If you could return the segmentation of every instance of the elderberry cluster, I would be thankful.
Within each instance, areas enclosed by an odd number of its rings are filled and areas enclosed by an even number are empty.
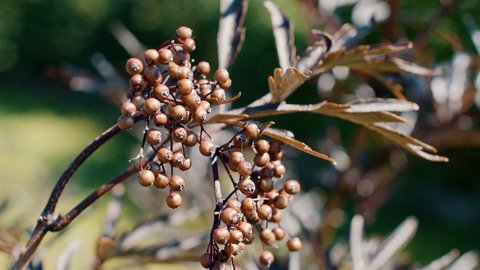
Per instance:
[[[232,84],[227,70],[217,70],[211,79],[206,78],[211,70],[208,62],[202,61],[195,65],[189,53],[195,49],[195,42],[190,28],[182,26],[178,28],[174,37],[156,49],[147,49],[144,54],[145,61],[135,58],[128,59],[125,68],[131,76],[129,84],[128,100],[121,105],[121,115],[116,123],[122,131],[131,128],[137,119],[145,119],[144,135],[139,156],[140,164],[137,180],[140,185],[147,187],[153,186],[160,189],[170,188],[166,203],[170,208],[178,208],[182,203],[182,197],[180,193],[185,188],[186,182],[178,172],[190,169],[193,163],[185,150],[198,145],[199,152],[215,161],[218,175],[218,161],[222,164],[231,181],[233,188],[231,192],[223,201],[221,207],[217,206],[209,244],[206,253],[202,255],[200,260],[203,267],[211,269],[224,269],[228,261],[236,270],[233,259],[248,245],[253,243],[256,232],[264,246],[274,246],[276,241],[282,241],[287,234],[280,224],[281,220],[281,210],[287,207],[292,197],[300,192],[301,188],[298,181],[290,179],[275,189],[275,185],[287,171],[282,163],[284,143],[276,140],[267,140],[261,137],[265,126],[259,122],[242,122],[243,128],[227,142],[220,145],[213,142],[203,125],[207,120],[213,106],[219,104],[228,102],[225,98],[225,92]],[[146,143],[155,151],[157,158],[142,167],[143,149]],[[274,255],[265,248],[258,259],[261,264],[268,267],[274,260]],[[291,251],[298,251],[302,245],[297,237],[290,237],[286,244]]]
[[[282,219],[281,210],[286,208],[293,196],[299,193],[302,188],[297,180],[288,180],[279,188],[275,189],[275,184],[287,172],[281,160],[284,156],[283,148],[284,144],[276,140],[268,141],[260,137],[264,126],[257,122],[252,122],[245,125],[243,130],[233,137],[231,141],[216,149],[219,157],[224,164],[227,171],[230,176],[235,188],[224,204],[223,208],[217,215],[218,221],[212,230],[210,243],[206,253],[201,256],[201,263],[204,268],[215,269],[225,269],[225,264],[230,262],[234,269],[239,269],[233,262],[234,257],[240,254],[245,247],[253,243],[255,238],[255,230],[263,246],[275,246],[276,241],[282,241],[287,234],[280,224]],[[274,262],[274,253],[264,249],[260,255],[259,260],[260,264],[268,267]],[[290,251],[297,251],[301,249],[302,244],[298,237],[290,237],[286,244]],[[233,179],[232,171],[238,174],[238,180]],[[245,156],[252,156],[251,163]]]

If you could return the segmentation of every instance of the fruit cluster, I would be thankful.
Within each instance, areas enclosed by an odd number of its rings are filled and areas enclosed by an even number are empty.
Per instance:
[[[195,42],[192,38],[192,30],[186,27],[179,27],[174,38],[155,49],[149,49],[144,52],[145,63],[136,58],[129,58],[125,67],[127,72],[131,75],[128,93],[128,100],[121,105],[121,115],[116,123],[122,131],[131,128],[135,122],[135,117],[140,116],[145,120],[145,128],[139,158],[143,157],[143,149],[146,142],[156,152],[156,159],[143,166],[141,161],[137,180],[140,185],[148,187],[153,186],[162,189],[169,187],[169,194],[165,202],[171,208],[178,208],[182,203],[180,191],[184,190],[186,182],[175,170],[185,171],[191,167],[192,161],[187,155],[186,148],[197,146],[201,154],[223,164],[233,185],[233,190],[223,201],[214,216],[215,221],[212,229],[211,238],[207,251],[201,258],[202,267],[213,269],[222,269],[228,261],[236,268],[232,259],[253,242],[255,229],[263,245],[272,245],[285,238],[287,232],[280,226],[281,210],[287,207],[293,195],[298,194],[301,188],[297,180],[287,180],[279,190],[274,188],[274,183],[285,175],[286,169],[281,161],[284,155],[282,142],[274,140],[269,141],[262,138],[264,126],[259,122],[240,122],[244,127],[223,145],[216,145],[203,126],[215,104],[225,103],[225,92],[232,84],[227,70],[216,70],[211,81],[206,77],[210,72],[210,63],[202,61],[195,65],[189,53],[195,49]],[[261,254],[259,260],[262,265],[269,266],[274,260],[273,254],[265,249]],[[300,239],[291,237],[286,244],[291,251],[298,251],[301,247]],[[275,224],[273,230],[269,224]]]

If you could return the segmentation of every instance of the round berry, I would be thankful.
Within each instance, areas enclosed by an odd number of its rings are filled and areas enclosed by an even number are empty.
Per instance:
[[[160,69],[155,66],[150,66],[145,70],[144,75],[144,77],[148,84],[152,86],[154,86],[159,85],[162,81],[162,75]]]
[[[189,130],[187,133],[185,140],[183,142],[184,145],[188,147],[192,147],[196,145],[197,141],[197,137],[195,133]]]
[[[225,69],[220,69],[216,71],[214,75],[214,80],[215,80],[220,83],[224,83],[230,79],[228,71]]]
[[[285,182],[284,187],[285,192],[291,195],[294,195],[299,193],[301,189],[301,187],[300,183],[296,180],[289,180]]]
[[[168,177],[164,174],[163,173],[159,173],[155,178],[154,182],[153,183],[154,186],[160,189],[163,189],[168,186],[170,181]]]
[[[265,228],[261,230],[259,234],[259,238],[266,244],[270,245],[274,243],[276,240],[274,233],[269,229],[267,228]]]
[[[126,116],[132,116],[136,113],[137,109],[137,108],[134,103],[130,101],[125,101],[127,102],[122,103],[121,108],[121,113]]]
[[[251,198],[247,198],[249,197],[245,198],[244,198],[241,203],[241,207],[242,213],[247,214],[245,213],[251,212],[256,210],[256,205],[255,201]]]
[[[193,118],[196,122],[201,123],[205,122],[207,120],[208,114],[206,110],[202,107],[197,107],[195,110],[194,115],[193,113]]]
[[[238,134],[234,137],[233,142],[235,146],[236,147],[241,148],[248,147],[250,143],[249,139],[242,133],[240,134]]]
[[[133,75],[141,73],[143,70],[143,64],[141,60],[137,58],[129,58],[126,63],[125,68],[126,70],[129,75]]]
[[[144,54],[145,60],[147,64],[152,66],[153,65],[157,64],[159,60],[159,53],[157,50],[153,49],[147,49]]]
[[[253,233],[253,227],[250,223],[242,221],[237,226],[238,230],[241,231],[244,237],[245,238],[246,238],[250,237]]]
[[[175,106],[171,108],[170,112],[174,121],[180,121],[186,118],[187,114],[185,107],[182,105],[175,105]]]
[[[178,166],[179,169],[183,171],[185,171],[191,168],[191,160],[190,158],[186,158],[183,163]]]
[[[134,124],[134,120],[132,117],[123,115],[119,117],[117,121],[117,126],[122,130],[127,130],[133,126]]]
[[[140,109],[145,106],[145,99],[143,97],[139,96],[136,96],[132,98],[132,103],[134,103],[138,111],[139,108]]]
[[[213,232],[213,238],[216,243],[221,244],[226,244],[230,237],[230,234],[227,228],[228,227],[217,227]]]
[[[288,206],[289,200],[289,198],[284,194],[280,194],[275,198],[274,203],[275,207],[279,209],[284,209]]]
[[[159,161],[163,163],[169,163],[171,162],[173,158],[173,154],[171,150],[163,147],[164,148],[160,148],[157,154]]]
[[[175,152],[173,155],[172,159],[171,164],[176,167],[180,167],[185,161],[185,157],[184,157],[183,153],[179,152]]]
[[[279,227],[277,227],[272,230],[272,231],[274,234],[277,241],[281,240],[285,237],[286,233],[285,230],[284,230]]]
[[[186,95],[182,95],[181,98],[182,102],[190,109],[193,111],[194,110],[198,107],[201,102],[201,99],[199,95],[194,91],[193,90],[190,94]]]
[[[260,255],[259,259],[259,263],[262,265],[267,267],[267,268],[271,266],[271,265],[274,261],[275,258],[272,252],[264,250]]]
[[[255,148],[257,152],[257,153],[261,154],[266,153],[269,151],[270,145],[268,141],[263,139],[261,139],[255,142]]]
[[[207,75],[211,70],[210,65],[209,63],[205,61],[202,61],[197,64],[197,69],[198,73],[205,75]]]
[[[175,53],[173,56],[173,62],[178,65],[180,66],[184,66],[186,63],[190,61],[190,55],[187,51],[183,50],[180,50],[176,52]]]
[[[229,89],[231,87],[232,83],[232,82],[229,78],[227,81],[223,82],[219,82],[219,86],[223,89]]]
[[[231,208],[224,208],[220,216],[223,222],[228,225],[233,225],[238,222],[238,212]]]
[[[254,164],[257,166],[262,167],[266,165],[270,160],[270,157],[268,153],[264,153],[260,154],[255,155],[254,160]]]
[[[145,103],[144,110],[148,115],[150,115],[154,113],[160,109],[161,105],[160,101],[159,101],[155,98],[148,98]]]
[[[170,77],[174,78],[178,78],[178,77],[180,73],[179,66],[174,62],[170,62],[168,65],[168,73]]]
[[[151,186],[153,183],[155,179],[155,176],[152,171],[148,170],[143,170],[139,172],[137,178],[138,183],[143,186]]]
[[[153,90],[154,95],[158,100],[162,101],[166,99],[170,96],[170,92],[168,87],[167,86],[163,84],[158,84],[160,85],[155,86],[154,91]]]
[[[255,194],[256,188],[256,186],[254,182],[249,178],[243,180],[242,179],[238,185],[238,187],[239,191],[248,196]]]
[[[238,164],[237,169],[238,173],[242,176],[249,176],[252,174],[253,168],[252,164],[250,162],[243,160]]]
[[[153,146],[154,146],[160,143],[162,139],[162,134],[159,130],[151,129],[147,132],[147,134],[146,139],[149,144]]]
[[[281,212],[277,209],[272,216],[270,220],[270,222],[279,223],[281,222],[282,218]],[[274,209],[276,209],[275,207]]]
[[[201,144],[200,142],[199,150],[202,155],[206,156],[210,156],[215,152],[215,148],[216,148],[214,143],[210,141],[206,140],[202,140]]]
[[[297,237],[296,237],[289,239],[287,243],[287,246],[290,251],[298,251],[302,248],[302,244],[301,240]]]
[[[261,191],[262,190],[264,192],[269,192],[273,190],[273,187],[274,183],[272,179],[268,178],[263,178],[259,181],[258,185]]]
[[[186,38],[188,39],[183,40],[183,47],[185,51],[190,52],[196,49],[196,47],[195,40],[191,38]]]
[[[192,30],[188,27],[184,26],[180,26],[176,31],[176,36],[181,39],[184,40],[192,37]]]
[[[274,177],[280,178],[281,177],[285,174],[286,170],[285,166],[282,164],[277,164],[279,165],[275,165],[274,169],[273,167]]]
[[[240,249],[239,245],[235,243],[230,242],[228,243],[227,243],[224,249],[225,252],[231,257],[233,257],[239,255],[241,250]]]
[[[169,207],[173,209],[178,208],[182,203],[182,199],[181,195],[177,192],[171,192],[166,199],[166,202]]]
[[[166,48],[163,48],[159,50],[159,59],[158,59],[160,64],[164,65],[168,65],[172,60],[173,62],[173,55],[172,51]]]
[[[211,253],[205,253],[201,255],[200,259],[200,263],[203,268],[208,269],[212,266],[213,262],[213,257]]]
[[[187,79],[182,79],[178,81],[177,86],[178,93],[179,93],[182,95],[188,95],[192,92],[193,88],[193,84],[191,80]]]
[[[260,130],[257,124],[255,123],[248,123],[244,128],[245,132],[245,136],[250,139],[254,139],[257,138],[260,133]]]
[[[243,241],[243,234],[240,230],[236,229],[230,231],[230,235],[229,242],[236,244],[237,244]]]
[[[186,129],[182,127],[179,127],[172,131],[172,136],[174,140],[174,141],[179,142],[184,142],[186,140],[187,136],[187,131]]]
[[[181,176],[177,175],[172,175],[172,176],[169,182],[170,189],[173,191],[180,191],[184,190],[185,186],[185,182],[183,178]]]
[[[156,126],[163,126],[167,124],[168,120],[168,118],[166,114],[159,112],[152,116],[153,121]]]
[[[260,218],[260,219],[265,220],[270,220],[272,216],[272,209],[269,205],[263,204],[258,209],[258,211],[257,211]]]
[[[141,74],[134,74],[130,79],[129,83],[132,90],[139,92],[139,91],[143,91],[146,87],[146,82]]]

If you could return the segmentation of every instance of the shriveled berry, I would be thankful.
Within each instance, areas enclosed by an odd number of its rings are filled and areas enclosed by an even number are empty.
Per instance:
[[[173,158],[173,154],[171,150],[167,148],[163,147],[164,148],[160,148],[157,154],[157,156],[160,162],[165,163],[169,163],[171,162]]]
[[[173,54],[171,50],[166,48],[163,48],[159,50],[159,57],[158,59],[160,64],[165,65],[169,64],[172,60],[173,62]]]
[[[138,183],[143,186],[151,186],[153,183],[155,179],[155,176],[152,171],[148,170],[143,170],[139,172],[137,178]]]
[[[162,189],[168,186],[170,181],[168,177],[164,174],[163,173],[159,173],[155,178],[154,182],[153,183],[154,186],[160,189]]]
[[[228,227],[217,227],[213,232],[213,237],[215,242],[219,244],[226,244],[230,237],[230,234],[227,228]]]
[[[126,70],[129,75],[133,75],[141,73],[143,70],[143,64],[141,60],[137,58],[129,58],[126,63],[125,68]]]
[[[134,103],[130,101],[125,101],[127,102],[122,103],[121,108],[121,113],[126,116],[132,116],[136,113],[137,109]]]
[[[182,199],[181,195],[177,192],[171,192],[166,199],[166,202],[169,207],[173,209],[178,208],[182,203]]]
[[[223,222],[228,225],[233,225],[238,222],[238,212],[231,208],[224,208],[220,216]]]
[[[302,244],[301,240],[297,237],[296,237],[289,239],[287,243],[287,246],[290,251],[298,251],[302,248]]]
[[[270,267],[272,263],[273,263],[275,258],[272,252],[265,250],[260,254],[259,261],[259,263],[264,266],[269,267]]]
[[[211,70],[210,65],[209,63],[205,61],[202,61],[197,64],[197,72],[204,75],[208,74]]]
[[[193,88],[193,83],[191,80],[187,79],[182,79],[178,81],[177,86],[178,93],[179,93],[182,95],[188,95],[192,92]]]
[[[123,115],[119,117],[117,121],[117,126],[122,130],[127,130],[133,126],[134,124],[134,120],[131,116],[127,116]]]
[[[130,88],[135,91],[143,91],[146,87],[146,82],[141,74],[134,74],[130,79]]]
[[[168,87],[167,86],[163,84],[158,84],[160,85],[155,86],[154,91],[154,95],[157,99],[161,101],[165,100],[170,96],[170,92]]]
[[[210,156],[215,152],[215,148],[216,148],[214,143],[210,141],[206,140],[202,140],[201,144],[200,142],[199,150],[202,155],[206,156]]]
[[[301,187],[300,183],[296,180],[294,180],[292,179],[285,182],[284,187],[285,192],[291,195],[294,195],[299,193],[301,189]]]
[[[180,191],[184,190],[185,186],[185,182],[183,178],[184,177],[182,177],[178,175],[172,175],[172,176],[169,182],[170,189],[173,191]]]
[[[161,112],[158,112],[152,116],[152,119],[155,125],[158,126],[163,126],[167,124],[168,120],[168,119],[167,115]]]

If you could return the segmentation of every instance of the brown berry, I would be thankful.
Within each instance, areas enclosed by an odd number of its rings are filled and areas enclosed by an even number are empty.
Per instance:
[[[190,94],[186,95],[182,95],[181,98],[182,102],[189,108],[193,111],[194,110],[198,107],[201,102],[201,99],[199,95],[194,91],[193,90]]]
[[[154,86],[159,85],[162,81],[162,74],[160,70],[160,69],[155,66],[149,66],[144,72],[144,77],[147,82],[150,86]]]
[[[229,80],[223,82],[219,82],[219,86],[224,89],[228,89],[230,88],[232,84],[232,80],[231,79],[227,79]]]
[[[253,227],[250,223],[242,221],[242,222],[239,223],[237,227],[242,233],[245,238],[250,237],[253,233]]]
[[[213,262],[213,257],[211,253],[205,253],[201,255],[200,259],[200,263],[203,268],[208,269],[212,266]]]
[[[257,152],[257,153],[264,154],[262,153],[267,153],[270,147],[270,145],[268,141],[263,139],[261,139],[255,142],[255,148]]]
[[[186,118],[187,114],[185,107],[182,105],[175,105],[175,106],[171,108],[170,112],[174,121],[180,121]]]
[[[256,205],[255,201],[251,198],[247,198],[249,197],[245,198],[244,198],[241,203],[241,207],[242,213],[247,214],[245,213],[251,212],[256,210]]]
[[[214,80],[215,80],[220,83],[224,83],[230,79],[228,71],[225,69],[220,69],[216,71],[214,75]]]
[[[289,180],[285,182],[284,187],[285,192],[291,195],[294,195],[299,193],[301,189],[301,187],[300,183],[296,180]]]
[[[243,233],[241,231],[237,229],[234,229],[230,231],[229,243],[230,242],[236,244],[237,244],[243,241]]]
[[[279,165],[275,165],[274,169],[273,167],[274,177],[280,178],[281,177],[285,174],[286,170],[285,166],[282,164],[277,164]]]
[[[160,85],[155,86],[154,91],[153,90],[154,95],[157,99],[161,101],[165,100],[170,96],[170,92],[168,87],[167,86],[163,84],[158,84]]]
[[[168,65],[168,73],[170,77],[174,78],[178,78],[178,77],[180,73],[180,67],[174,62],[170,62]],[[173,61],[173,58],[172,59]]]
[[[259,233],[259,237],[264,243],[269,245],[273,244],[276,240],[275,236],[271,230],[267,228],[263,228]]]
[[[273,190],[273,187],[274,183],[272,179],[268,178],[262,178],[259,182],[258,187],[259,185],[260,190],[262,190],[264,192],[269,192]]]
[[[235,146],[235,147],[242,148],[248,147],[250,144],[250,140],[242,133],[240,134],[238,134],[234,137],[233,142]]]
[[[202,155],[207,156],[211,156],[215,151],[216,146],[215,145],[213,142],[206,140],[202,140],[201,144],[200,142],[199,150]]]
[[[231,208],[224,208],[222,211],[220,216],[223,222],[228,225],[233,225],[238,222],[238,212]]]
[[[173,209],[178,208],[182,203],[182,199],[181,195],[177,192],[171,192],[166,199],[166,202],[169,207]]]
[[[213,98],[218,100],[219,101],[224,101],[225,99],[226,93],[225,95],[225,90],[223,89],[216,89],[212,91],[211,96]]]
[[[169,163],[171,162],[173,158],[173,154],[171,150],[163,147],[164,148],[160,148],[157,154],[159,161],[163,163]]]
[[[224,249],[224,251],[229,255],[227,256],[233,257],[239,255],[241,250],[240,249],[239,245],[235,243],[230,242],[228,243],[227,243]]]
[[[163,48],[159,50],[159,57],[158,59],[160,64],[165,65],[169,64],[172,60],[173,62],[173,54],[171,50],[166,48]]]
[[[272,208],[268,205],[264,204],[260,206],[257,211],[260,218],[260,219],[265,220],[270,220],[272,216]]]
[[[270,222],[279,223],[281,222],[282,218],[281,211],[276,208],[272,208],[275,209],[276,209],[273,214],[270,220]]]
[[[190,61],[190,55],[187,51],[183,50],[178,50],[180,51],[175,52],[173,56],[173,62],[178,65],[180,66],[184,66],[186,63]],[[180,69],[179,71],[181,72]]]
[[[230,237],[230,234],[227,228],[228,227],[217,227],[213,232],[213,238],[216,243],[221,244],[226,244]]]
[[[231,208],[238,212],[240,212],[241,211],[240,206],[241,208],[241,203],[239,201],[232,199],[230,200],[228,200],[225,206],[225,208]]]
[[[117,126],[122,130],[127,130],[133,126],[134,124],[134,120],[132,117],[123,115],[119,117],[117,121]]]
[[[196,49],[196,47],[195,40],[191,38],[186,38],[188,39],[184,39],[182,43],[183,43],[183,49],[188,52],[190,52]]]
[[[144,111],[149,115],[153,114],[154,113],[160,109],[161,105],[161,103],[155,98],[148,98],[146,101],[144,108]]]
[[[185,140],[184,140],[183,144],[188,147],[192,147],[196,145],[197,141],[197,137],[195,133],[189,130],[188,132],[187,130],[187,135]]]
[[[274,234],[277,241],[281,240],[285,237],[286,233],[282,228],[278,227],[277,227],[272,230],[272,231]]]
[[[191,168],[191,160],[190,158],[186,158],[183,163],[178,166],[179,169],[183,171],[185,171]]]
[[[186,129],[182,127],[179,127],[172,131],[172,136],[174,140],[174,141],[179,142],[184,142],[186,140],[187,136],[187,131]]]
[[[132,103],[134,103],[138,111],[139,108],[140,109],[145,106],[145,99],[143,97],[139,96],[136,96],[132,98]]]
[[[148,65],[154,65],[158,63],[159,59],[159,53],[157,50],[153,49],[147,49],[144,54],[145,60]]]
[[[184,177],[182,177],[178,175],[172,175],[172,176],[169,182],[170,189],[173,191],[180,191],[184,190],[185,186],[185,182],[183,178]]]
[[[275,207],[279,209],[283,209],[287,207],[289,202],[289,198],[284,194],[280,194],[275,198],[274,203]]]
[[[162,189],[168,186],[170,181],[168,177],[164,174],[163,173],[159,173],[155,178],[154,182],[153,183],[154,186],[160,189]]]
[[[192,37],[192,30],[188,27],[184,26],[180,26],[176,31],[176,36],[181,39],[184,40]]]
[[[162,141],[162,134],[159,130],[151,129],[147,132],[147,134],[146,139],[149,144],[153,146],[157,145],[158,144]]]
[[[260,130],[257,124],[255,123],[248,123],[244,128],[245,136],[250,139],[254,139],[257,138],[260,133]]]
[[[178,93],[179,93],[182,95],[188,95],[192,92],[193,88],[193,84],[191,80],[187,79],[182,79],[178,81],[177,86]]]
[[[298,251],[302,248],[302,244],[301,240],[297,237],[296,237],[289,239],[287,243],[287,246],[290,251]]]
[[[168,118],[166,114],[159,112],[152,116],[153,121],[156,126],[163,126],[167,124],[168,120]]]
[[[198,73],[205,75],[207,75],[211,70],[210,65],[209,63],[205,61],[202,61],[197,64],[197,69]]]
[[[201,123],[205,122],[207,120],[208,114],[206,110],[202,107],[197,107],[195,110],[194,115],[193,113],[193,118],[196,122]]]
[[[121,113],[126,116],[132,116],[136,113],[137,109],[137,108],[134,103],[130,101],[125,101],[127,102],[122,103],[121,108]]]
[[[125,68],[126,70],[129,75],[133,75],[141,73],[143,70],[143,64],[141,60],[137,58],[129,58],[126,63]]]
[[[260,153],[256,155],[254,159],[254,164],[257,166],[262,167],[266,165],[270,160],[270,157],[268,153],[264,153],[260,154]]]
[[[238,164],[237,169],[238,173],[242,176],[249,176],[252,174],[253,168],[252,164],[250,162],[243,160]]]
[[[248,196],[255,194],[256,188],[256,186],[254,182],[249,178],[242,180],[238,185],[238,187],[239,191]]]
[[[274,261],[275,258],[272,252],[265,250],[260,254],[259,261],[259,263],[262,265],[267,267],[267,268],[271,266],[271,265]]]
[[[134,74],[130,79],[130,88],[135,91],[143,91],[146,87],[146,82],[141,74]]]
[[[183,153],[179,152],[175,152],[173,155],[172,159],[171,164],[176,167],[180,167],[184,162],[185,161],[185,157],[184,157]]]
[[[151,186],[153,183],[155,179],[155,176],[152,171],[148,170],[143,170],[139,172],[137,178],[138,183],[143,186]]]

